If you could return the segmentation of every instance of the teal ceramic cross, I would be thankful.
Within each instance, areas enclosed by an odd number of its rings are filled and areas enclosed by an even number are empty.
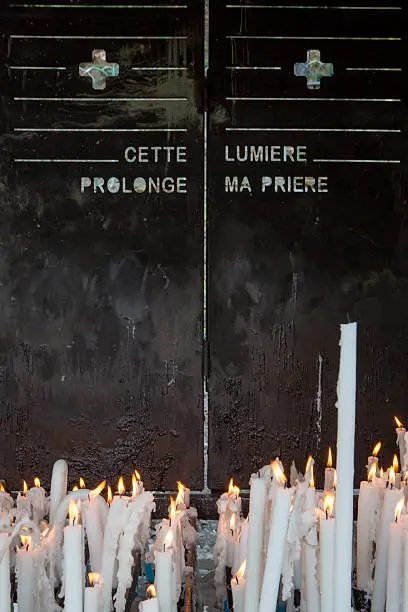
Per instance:
[[[86,63],[81,63],[79,66],[79,75],[89,77],[92,79],[92,87],[96,90],[102,90],[106,88],[106,82],[108,77],[115,77],[119,75],[119,64],[115,63],[110,63],[106,61],[106,51],[102,49],[94,49],[92,53],[92,62]]]
[[[327,76],[334,76],[334,68],[332,63],[323,63],[321,60],[321,55],[319,50],[309,50],[307,53],[307,59],[306,63],[295,63],[294,68],[294,74],[297,76],[302,76],[307,78],[307,87],[310,89],[320,89],[321,83],[321,78]]]

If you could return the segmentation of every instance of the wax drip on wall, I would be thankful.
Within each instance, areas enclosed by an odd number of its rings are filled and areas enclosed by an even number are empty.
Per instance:
[[[318,384],[316,398],[316,447],[319,448],[321,443],[322,417],[322,373],[323,361],[322,356],[319,352],[318,359]]]

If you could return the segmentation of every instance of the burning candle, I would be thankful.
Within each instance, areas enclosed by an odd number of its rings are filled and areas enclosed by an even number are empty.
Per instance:
[[[144,491],[144,487],[140,474],[136,469],[132,475],[132,497],[134,498],[143,493]]]
[[[85,588],[84,605],[84,612],[100,612],[101,605],[102,599],[102,579],[100,574],[94,572],[88,574],[89,586]]]
[[[140,602],[139,607],[139,612],[159,612],[159,603],[156,597],[156,590],[154,585],[150,585],[147,590],[148,600]]]
[[[402,476],[400,472],[399,471],[399,464],[398,459],[396,454],[394,454],[393,461],[393,468],[395,476],[395,487],[398,489],[402,488],[401,487]]]
[[[283,564],[286,538],[289,521],[292,496],[294,490],[286,488],[286,478],[277,461],[272,461],[272,469],[274,474],[274,478],[279,484],[275,489],[269,535],[269,539],[259,607],[259,612],[268,612],[275,609],[277,604],[280,580]],[[247,588],[249,579],[247,575]],[[250,611],[246,607],[245,612]]]
[[[163,549],[163,551],[155,551],[155,584],[160,612],[176,612],[177,608],[176,595],[176,579],[174,559],[173,536],[171,529],[167,534]]]
[[[38,524],[44,517],[46,513],[46,495],[45,491],[41,486],[40,480],[37,476],[34,480],[34,487],[29,490],[27,494],[27,498],[30,502],[33,521]]]
[[[32,548],[32,538],[28,535],[20,535],[23,548],[17,548],[16,570],[17,574],[17,596],[18,608],[23,612],[36,612],[37,608],[35,598],[33,594],[37,592],[38,578],[39,574],[40,550]]]
[[[69,525],[64,528],[64,575],[65,589],[64,612],[77,612],[83,610],[84,578],[84,549],[83,528],[79,521],[79,510],[78,506],[75,502],[71,502],[69,508]]]
[[[334,489],[335,470],[332,466],[332,451],[330,446],[329,448],[327,466],[325,469],[325,477],[324,488],[326,491],[330,491]]]
[[[10,612],[11,600],[10,568],[9,534],[0,533],[0,556],[1,560],[0,565],[0,612]]]
[[[406,450],[405,439],[406,429],[400,420],[394,415],[394,419],[397,426],[396,428],[397,440],[397,444],[399,448],[400,461],[403,472],[405,472],[408,468],[406,464],[406,460],[405,456],[406,454]]]
[[[177,482],[178,488],[178,494],[176,500],[176,505],[178,509],[185,509],[189,508],[190,504],[190,489],[185,486],[184,484],[179,481]]]
[[[376,470],[374,475],[375,477],[377,473],[378,463],[378,454],[380,450],[382,445],[379,441],[375,446],[373,450],[372,455],[368,457],[367,472],[367,474],[370,473],[373,464],[375,464]]]
[[[334,598],[335,552],[335,520],[333,516],[335,498],[332,492],[328,492],[324,499],[324,505],[325,517],[320,519],[320,581],[321,603],[321,612],[332,612],[334,608]]]
[[[233,601],[233,608],[234,612],[244,612],[244,599],[246,580],[245,582],[246,561],[245,559],[236,573],[231,580],[231,586]]]
[[[374,561],[374,546],[381,504],[380,488],[375,485],[374,481],[376,478],[377,462],[372,462],[368,476],[368,480],[360,483],[358,503],[357,536],[357,588],[368,593],[372,592]]]
[[[387,581],[386,608],[386,612],[401,612],[402,596],[403,560],[403,555],[404,535],[405,531],[401,519],[401,515],[404,505],[404,498],[402,497],[396,505],[394,514],[395,518],[395,522],[389,524],[388,568]]]
[[[23,480],[23,491],[18,493],[16,503],[17,506],[16,511],[16,521],[18,522],[24,518],[30,518],[31,514],[31,506],[30,502],[27,498],[28,488],[27,484],[25,480]]]
[[[351,594],[352,561],[353,521],[354,450],[355,438],[356,371],[357,347],[357,323],[352,323],[345,325],[341,325],[341,340],[340,365],[337,389],[338,400],[337,467],[336,510],[335,543],[335,563],[336,571],[334,612],[344,612],[350,608]]]
[[[260,596],[263,543],[267,485],[265,479],[261,477],[256,477],[252,479],[250,492],[248,545],[247,550],[246,579],[245,597],[244,598],[245,604],[244,608],[245,612],[252,612],[258,609]]]

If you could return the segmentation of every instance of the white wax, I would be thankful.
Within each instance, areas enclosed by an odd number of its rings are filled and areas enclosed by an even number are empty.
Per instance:
[[[251,483],[249,513],[250,511],[247,553],[246,575],[245,604],[244,608],[245,612],[252,612],[256,611],[259,605],[261,581],[262,553],[263,549],[264,527],[267,487],[266,481],[262,478],[254,478]]]
[[[380,489],[373,484],[366,481],[361,481],[358,502],[357,537],[357,588],[368,593],[372,593],[374,561],[374,546],[376,534],[376,526],[379,516],[381,500],[380,495]]]
[[[404,529],[402,524],[393,522],[389,526],[388,568],[387,581],[386,606],[386,612],[401,612],[402,596],[403,561]]]
[[[16,562],[18,586],[17,587],[17,600],[19,608],[19,612],[37,612],[36,600],[38,593],[39,561],[40,557],[40,551],[36,550],[17,549],[17,558]]]
[[[129,498],[115,495],[111,504],[105,529],[103,547],[101,570],[103,578],[103,595],[102,612],[110,612],[112,601],[112,591],[114,580],[115,564],[117,557],[119,538],[126,521]]]
[[[244,602],[245,586],[246,582],[244,578],[237,579],[234,575],[231,580],[231,586],[233,601],[233,612],[244,612]]]
[[[93,587],[85,587],[84,608],[84,612],[100,612],[102,599],[102,592],[101,587],[97,585]]]
[[[0,534],[0,556],[3,555],[0,565],[0,612],[10,612],[11,608],[11,595],[10,572],[10,563],[9,540],[9,536],[6,534]]]
[[[357,326],[356,322],[341,326],[340,355],[340,364],[337,388],[338,401],[337,466],[336,513],[335,542],[335,563],[336,571],[334,612],[344,612],[349,610],[351,605],[352,555],[353,527],[353,501],[354,467],[355,425],[356,391]]]
[[[320,536],[319,540],[320,546],[320,582],[321,604],[321,612],[332,612],[334,608],[334,585],[335,567],[334,563],[335,551],[335,519],[329,518],[330,519],[322,518],[320,521]]]
[[[406,531],[404,535],[404,551],[403,556],[404,554],[403,579],[402,612],[408,612],[408,532]]]
[[[303,556],[304,562],[306,606],[308,612],[320,612],[320,597],[319,586],[317,580],[317,552],[318,546],[317,529],[315,524],[313,524],[307,534],[302,544],[303,548]],[[309,486],[305,492],[304,509],[306,511],[314,510],[316,506],[316,495],[315,488]]]
[[[139,612],[160,612],[158,600],[157,598],[153,598],[148,600],[140,602],[139,605]]]
[[[83,503],[81,509],[84,520],[85,530],[87,538],[90,557],[91,572],[101,573],[101,571],[103,548],[103,532],[99,509],[99,504],[97,498],[90,498],[89,501]]]
[[[31,504],[31,508],[32,518],[34,522],[38,524],[43,519],[46,514],[47,510],[46,501],[46,495],[45,491],[43,487],[34,487],[29,490],[27,494],[27,498]]]
[[[177,608],[176,601],[176,580],[173,556],[173,551],[170,549],[163,552],[155,551],[155,585],[160,612],[176,612]]]
[[[334,489],[335,473],[335,469],[333,468],[326,467],[325,470],[325,475],[324,488],[326,491],[330,491]]]
[[[376,548],[376,558],[372,604],[371,612],[384,612],[386,600],[387,572],[388,566],[388,559],[389,527],[390,523],[394,521],[395,507],[401,497],[401,491],[386,489],[384,492],[384,500],[377,539]]]
[[[239,537],[239,545],[238,560],[236,564],[236,572],[240,568],[242,564],[247,558],[248,539],[249,527],[249,520],[245,520],[241,525],[241,529]]]
[[[58,506],[67,494],[68,468],[67,462],[64,460],[57,460],[54,464],[52,473],[50,495],[50,510],[49,517],[50,529],[54,526],[55,519]]]
[[[404,436],[405,438],[406,429],[402,427],[400,428],[397,427],[396,430],[397,438],[397,442],[399,449],[400,462],[401,470],[404,470],[405,464],[405,458],[406,452],[405,443]]]
[[[83,608],[84,578],[83,553],[84,542],[83,539],[83,529],[82,525],[70,525],[64,528],[64,577],[65,589],[64,612],[81,612]]]
[[[291,501],[294,489],[278,489],[275,495],[273,504],[268,546],[266,562],[262,585],[261,595],[259,607],[259,612],[270,612],[270,610],[275,610],[277,604],[280,581],[284,558],[287,531],[289,522]],[[247,591],[249,579],[247,574]]]

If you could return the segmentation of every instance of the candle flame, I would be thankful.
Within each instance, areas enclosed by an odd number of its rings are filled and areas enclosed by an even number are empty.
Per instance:
[[[24,479],[23,482],[23,492],[25,496],[28,492],[28,486],[26,481]]]
[[[230,521],[230,528],[231,532],[234,532],[236,527],[236,518],[235,513],[232,513]]]
[[[138,469],[137,471],[135,468],[134,473],[136,477],[137,481],[141,481],[141,476],[139,472],[138,473]]]
[[[170,548],[173,544],[173,534],[172,529],[169,529],[169,530],[164,541],[164,545],[165,549],[166,549]]]
[[[69,522],[71,526],[76,524],[79,520],[79,510],[78,506],[74,500],[71,500],[69,504]]]
[[[335,498],[334,494],[330,492],[327,492],[324,499],[324,510],[327,516],[330,517],[333,515],[334,508]]]
[[[132,477],[132,497],[136,497],[137,496],[139,491],[138,488],[138,481],[135,474],[133,472]]]
[[[48,534],[50,532],[50,528],[48,527],[46,527],[41,533],[42,537],[45,538]]]
[[[90,491],[89,495],[91,498],[95,498],[98,497],[105,487],[106,485],[106,480],[103,480],[96,488]]]
[[[0,482],[0,492],[6,492],[5,489],[4,485]]]
[[[380,478],[383,478],[384,473],[383,468],[380,468]]]
[[[34,480],[34,485],[36,488],[40,488],[41,487],[41,483],[39,478],[37,476]]]
[[[398,428],[402,428],[404,427],[401,421],[395,416],[394,415],[394,419],[396,424]]]
[[[395,517],[395,521],[398,522],[400,521],[403,508],[404,508],[405,500],[403,496],[398,502],[395,507],[395,514],[394,512]]]
[[[389,472],[389,483],[391,487],[395,487],[395,472],[393,467],[390,467]]]
[[[394,454],[393,461],[393,468],[395,473],[398,473],[399,471],[399,464],[398,459],[396,454]]]
[[[78,486],[76,485],[74,485],[72,489],[72,492],[75,492],[79,490]]]
[[[80,476],[79,482],[79,486],[81,489],[85,489],[86,488],[84,479],[81,477]]]
[[[274,477],[278,482],[280,484],[285,484],[287,480],[286,477],[279,464],[277,460],[273,460],[271,464],[272,469]]]
[[[125,493],[126,489],[123,477],[121,476],[119,479],[117,487],[117,492],[118,490],[119,495],[123,495]]]
[[[377,457],[378,454],[381,448],[382,444],[381,442],[378,442],[375,446],[372,452],[372,456]]]
[[[309,484],[310,488],[315,488],[314,470],[314,468],[312,465],[311,470],[311,475]]]
[[[22,546],[28,550],[32,545],[32,540],[31,536],[27,535],[22,535],[22,534],[20,535]]]
[[[109,506],[111,505],[113,497],[112,492],[112,490],[110,486],[108,484],[107,491],[107,502]]]
[[[246,570],[246,568],[247,560],[245,559],[236,573],[236,578],[239,582],[244,577]]]
[[[374,478],[376,475],[377,467],[376,463],[373,463],[370,468],[369,472],[368,473],[368,482],[372,482]]]
[[[332,468],[333,463],[332,456],[332,451],[330,445],[329,448],[328,455],[327,466],[328,468]]]
[[[309,456],[306,464],[305,470],[305,474],[307,473],[313,461],[313,457],[311,456]]]
[[[176,498],[176,504],[177,506],[182,505],[185,503],[185,492],[186,488],[183,483],[179,482],[177,482],[178,488],[178,494]]]
[[[228,494],[230,496],[234,496],[232,497],[238,498],[240,494],[240,488],[234,484],[233,478],[231,478],[229,483]]]
[[[89,584],[92,586],[98,585],[102,582],[100,573],[93,572],[89,572],[88,575]]]
[[[170,521],[174,521],[178,513],[177,508],[176,502],[173,497],[170,497],[170,504],[169,515]]]
[[[146,592],[150,600],[156,598],[156,590],[154,585],[152,584],[147,588]]]

